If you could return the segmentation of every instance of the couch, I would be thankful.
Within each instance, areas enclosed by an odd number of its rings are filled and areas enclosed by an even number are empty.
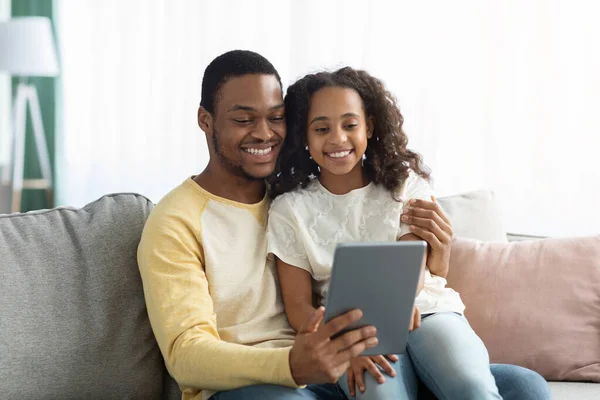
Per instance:
[[[0,215],[0,300],[2,305],[0,325],[0,396],[4,399],[79,399],[180,399],[181,392],[166,370],[147,317],[142,286],[136,260],[136,251],[143,225],[154,204],[139,194],[108,194],[80,209],[63,207],[20,214]],[[497,232],[470,230],[461,221],[480,218],[479,212],[500,220],[490,211],[491,191],[439,199],[454,222],[456,235],[475,236],[482,240],[507,239],[502,231],[500,239]],[[600,384],[560,382],[551,384],[555,399],[600,399]]]

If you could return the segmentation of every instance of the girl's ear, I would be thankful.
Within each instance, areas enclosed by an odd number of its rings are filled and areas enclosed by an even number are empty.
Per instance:
[[[367,138],[370,139],[372,138],[374,131],[374,118],[372,117],[368,117],[366,123],[367,121]]]

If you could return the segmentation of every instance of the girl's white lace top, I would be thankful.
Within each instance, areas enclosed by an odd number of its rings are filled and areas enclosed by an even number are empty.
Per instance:
[[[408,225],[400,223],[401,212],[406,201],[413,198],[431,200],[431,188],[427,181],[412,172],[401,188],[398,197],[403,201],[398,201],[383,187],[372,183],[343,195],[332,194],[315,179],[306,187],[279,196],[272,202],[269,213],[267,233],[269,254],[273,254],[286,263],[308,271],[313,279],[313,289],[321,300],[321,304],[325,304],[335,245],[340,242],[394,241],[410,232]],[[423,314],[438,312],[452,312],[463,313],[465,308],[458,293],[446,286],[446,279],[432,274],[427,270],[425,274],[424,288],[417,297],[415,303]]]

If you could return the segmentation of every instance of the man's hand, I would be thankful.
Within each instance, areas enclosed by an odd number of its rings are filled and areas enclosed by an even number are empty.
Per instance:
[[[300,329],[290,353],[290,367],[293,378],[298,385],[326,383],[335,383],[350,365],[350,360],[358,356],[365,350],[377,345],[376,331],[374,327],[368,326],[348,332],[331,341],[331,338],[362,317],[362,311],[354,310],[335,318],[323,325],[320,325],[324,317],[324,307],[319,307]]]
[[[377,365],[390,377],[396,377],[396,372],[395,371],[388,361],[389,360],[394,362],[398,361],[398,357],[395,355],[389,355],[386,357],[380,355],[378,356],[361,356],[354,358],[350,361],[350,366],[347,371],[347,380],[351,396],[354,398],[356,386],[363,394],[366,388],[364,381],[364,370],[368,371],[379,384],[385,383],[385,378]]]
[[[413,199],[409,200],[409,206],[404,208],[401,218],[401,223],[410,224],[411,233],[426,241],[429,245],[429,253],[427,259],[427,265],[431,273],[445,278],[448,272],[453,233],[451,223],[437,203],[434,196],[431,196],[432,201]]]

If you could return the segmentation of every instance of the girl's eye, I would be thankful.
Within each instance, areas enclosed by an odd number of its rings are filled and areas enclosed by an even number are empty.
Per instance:
[[[316,128],[315,131],[320,133],[324,133],[328,131],[326,130],[329,128],[323,127],[321,128]]]
[[[352,129],[358,126],[358,124],[348,124],[350,125],[346,125],[347,129]]]

